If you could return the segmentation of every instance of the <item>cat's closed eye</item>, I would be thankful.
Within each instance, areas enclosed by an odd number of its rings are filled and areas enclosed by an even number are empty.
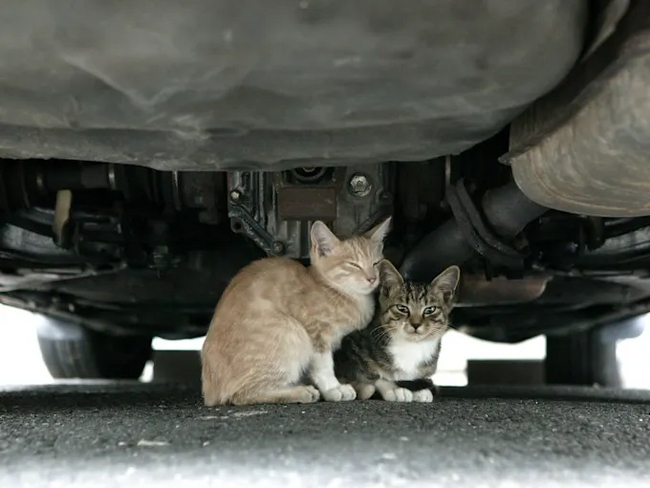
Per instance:
[[[430,307],[426,307],[423,311],[423,315],[425,316],[429,316],[436,312],[436,311],[438,307],[434,306],[428,306]]]
[[[362,269],[362,267],[358,264],[354,262],[347,262],[348,265],[354,268],[358,269]]]
[[[410,313],[408,306],[399,304],[394,307],[400,312],[406,315],[409,315]]]

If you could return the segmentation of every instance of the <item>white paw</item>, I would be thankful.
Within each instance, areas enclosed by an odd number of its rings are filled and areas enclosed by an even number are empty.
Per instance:
[[[301,395],[300,402],[303,403],[310,403],[317,402],[320,398],[320,392],[314,387],[310,385],[306,385],[304,388],[304,393],[305,394]]]
[[[357,399],[362,400],[366,400],[370,399],[373,395],[375,393],[376,389],[375,385],[369,384],[361,384],[356,386]]]
[[[396,388],[391,390],[386,391],[383,396],[385,401],[400,402],[413,402],[413,393],[409,390],[405,388]]]
[[[422,389],[424,390],[420,390],[413,393],[413,401],[418,402],[422,402],[429,403],[433,401],[433,394],[430,390],[426,389]]]
[[[356,399],[356,393],[354,389],[351,385],[346,384],[342,385],[339,385],[336,387],[326,391],[322,393],[324,400],[329,401],[350,401]]]

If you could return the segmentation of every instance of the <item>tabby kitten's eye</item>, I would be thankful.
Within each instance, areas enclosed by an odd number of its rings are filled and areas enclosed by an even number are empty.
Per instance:
[[[433,306],[429,306],[431,307],[426,307],[423,311],[423,315],[428,316],[433,314],[437,309],[437,307]]]
[[[408,307],[404,305],[396,305],[396,309],[400,312],[404,314],[409,315],[410,312]]]
[[[349,265],[357,269],[362,269],[361,266],[353,262],[348,262]]]

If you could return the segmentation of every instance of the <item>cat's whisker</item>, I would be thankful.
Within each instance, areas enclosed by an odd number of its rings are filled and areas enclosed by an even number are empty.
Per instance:
[[[385,338],[390,336],[390,332],[388,331],[381,331],[383,332],[379,334],[374,337],[374,340],[378,342],[382,342]]]
[[[372,330],[370,335],[374,338],[379,341],[384,339],[385,337],[389,336],[394,333],[397,329],[390,324],[384,324]]]
[[[386,401],[406,401],[431,402],[433,397],[429,389],[414,391],[399,386],[396,382],[424,380],[430,383],[430,378],[435,372],[440,352],[441,340],[448,327],[449,314],[453,305],[452,299],[461,273],[457,267],[450,268],[428,285],[405,281],[390,262],[382,261],[380,268],[382,288],[379,294],[378,309],[370,328],[354,332],[343,340],[341,348],[335,355],[337,370],[345,380],[357,383],[362,389],[367,387],[377,391]]]

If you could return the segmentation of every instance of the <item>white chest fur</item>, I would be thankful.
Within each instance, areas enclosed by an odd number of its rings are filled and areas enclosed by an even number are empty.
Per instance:
[[[435,353],[439,345],[440,339],[434,339],[436,340],[418,342],[396,341],[389,346],[388,351],[393,359],[393,364],[396,371],[392,380],[397,381],[402,380],[406,381],[420,379],[419,368],[422,364],[430,360]]]

